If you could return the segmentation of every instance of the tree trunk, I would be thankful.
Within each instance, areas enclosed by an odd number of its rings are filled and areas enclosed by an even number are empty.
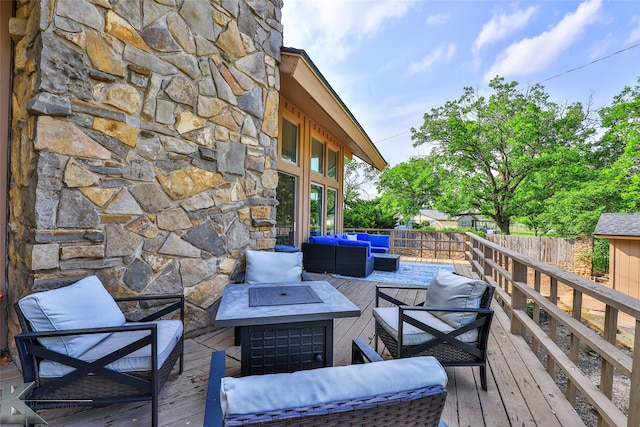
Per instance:
[[[502,233],[508,235],[510,235],[510,231],[509,227],[510,223],[510,218],[500,217],[501,218],[496,218],[496,224],[499,228]]]

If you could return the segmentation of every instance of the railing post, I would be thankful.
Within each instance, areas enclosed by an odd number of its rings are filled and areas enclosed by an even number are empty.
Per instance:
[[[492,276],[493,272],[493,269],[490,264],[487,260],[493,260],[493,249],[487,246],[484,247],[483,256],[484,256],[483,261],[483,269],[484,277],[494,277]]]
[[[606,305],[604,319],[603,336],[607,341],[615,345],[617,344],[618,315],[618,311],[616,308]],[[613,365],[603,358],[602,362],[600,384],[600,390],[611,400],[613,393],[614,371]],[[598,427],[608,427],[608,424],[603,420],[601,416],[598,416]]]
[[[556,278],[552,277],[550,280],[550,294],[549,299],[553,304],[557,306],[558,296],[558,283]],[[554,343],[557,343],[557,332],[558,322],[555,317],[551,316],[550,321],[549,319],[548,335]],[[552,376],[554,375],[555,365],[551,357],[547,356],[547,372]]]
[[[640,333],[635,333],[634,342],[632,369],[630,381],[629,406],[629,411],[627,427],[633,427],[640,426]],[[635,331],[640,331],[640,320],[636,318],[635,327]]]
[[[573,333],[571,334],[570,343],[569,356],[571,361],[572,361],[577,365],[579,365],[579,361],[580,339]],[[582,293],[574,289],[573,293],[572,314],[575,319],[581,320],[582,316]],[[572,405],[575,405],[577,392],[577,388],[575,384],[568,379],[567,382],[567,389],[566,394],[567,398]]]
[[[512,274],[512,290],[511,301],[512,305],[511,322],[511,333],[518,335],[523,335],[523,326],[514,314],[517,309],[526,312],[526,294],[522,292],[516,284],[516,282],[522,283],[526,283],[527,275],[527,266],[513,259],[512,260],[512,265],[513,269]]]
[[[534,272],[534,290],[540,294],[541,288],[541,273],[536,269]],[[534,303],[533,308],[533,319],[536,324],[540,326],[540,308],[538,303]],[[538,342],[536,338],[532,336],[532,342],[531,346],[534,352],[537,353],[538,347]]]

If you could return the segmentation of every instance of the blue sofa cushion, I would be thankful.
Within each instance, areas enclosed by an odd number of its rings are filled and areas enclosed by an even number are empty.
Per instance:
[[[368,235],[368,240],[374,248],[375,247],[383,247],[388,249],[390,246],[390,236],[388,235]]]
[[[375,235],[363,233],[356,233],[357,240],[362,241],[366,241],[370,242],[371,246],[371,251],[375,253],[385,253],[389,251],[390,247],[390,236],[386,235]]]
[[[324,236],[319,236],[317,237],[310,237],[309,239],[309,243],[338,245],[339,241],[340,240],[334,237]]]
[[[371,246],[370,242],[366,241],[356,240],[340,239],[338,244],[345,246],[355,246],[366,247],[367,249],[367,258],[371,257]]]

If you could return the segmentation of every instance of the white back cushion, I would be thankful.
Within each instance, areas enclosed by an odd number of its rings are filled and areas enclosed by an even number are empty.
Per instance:
[[[282,252],[246,251],[246,264],[245,283],[252,283],[289,282],[300,282],[302,279],[302,252],[287,253]]]
[[[226,377],[222,379],[221,390],[221,404],[225,414],[250,414],[282,409],[302,407],[359,398],[372,397],[388,393],[394,393],[422,388],[432,385],[446,386],[448,378],[444,369],[434,357],[428,356],[416,357],[363,364],[313,369],[282,374],[256,375],[239,378]]]
[[[483,281],[466,277],[455,273],[439,269],[436,272],[429,285],[424,305],[428,307],[471,308],[479,308],[482,295],[487,287],[487,283]],[[456,329],[475,320],[478,314],[473,313],[431,312],[436,316]]]
[[[90,276],[71,285],[58,289],[34,293],[23,298],[17,303],[34,331],[61,331],[75,329],[121,326],[126,322],[124,315],[114,300],[96,276]],[[47,338],[39,340],[43,345],[52,350],[74,357],[78,357],[109,334],[88,334],[75,336]]]

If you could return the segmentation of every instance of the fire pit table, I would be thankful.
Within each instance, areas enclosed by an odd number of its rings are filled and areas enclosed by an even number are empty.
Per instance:
[[[325,281],[305,281],[307,282],[245,284],[229,285],[225,288],[215,320],[216,327],[238,327],[241,350],[241,375],[247,375],[290,372],[333,365],[333,318],[360,316],[361,310],[329,283]]]

